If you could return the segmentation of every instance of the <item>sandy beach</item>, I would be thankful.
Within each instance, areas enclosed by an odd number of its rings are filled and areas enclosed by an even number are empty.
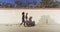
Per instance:
[[[25,27],[22,25],[23,26],[19,25],[0,25],[0,32],[60,32],[60,25],[44,25],[31,27]]]

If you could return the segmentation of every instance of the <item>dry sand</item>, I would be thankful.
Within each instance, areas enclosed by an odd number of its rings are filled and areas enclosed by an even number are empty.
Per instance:
[[[23,26],[19,25],[0,25],[0,32],[60,32],[60,25],[44,25],[32,27],[25,27],[22,25]]]

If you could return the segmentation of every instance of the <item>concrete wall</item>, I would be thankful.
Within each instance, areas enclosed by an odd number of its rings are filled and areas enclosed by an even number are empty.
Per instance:
[[[40,23],[41,24],[46,24],[46,20],[45,22],[43,18],[43,20],[39,20],[43,17],[42,16],[46,15],[44,16],[47,16],[48,18],[49,23],[48,21],[49,24],[55,23],[60,24],[60,11],[58,10],[59,11],[55,10],[40,10],[36,9],[38,10],[34,10],[30,9],[32,10],[26,9],[28,10],[24,9],[26,10],[20,9],[16,9],[14,10],[0,10],[0,24],[17,24],[21,23],[21,17],[22,17],[21,13],[23,12],[28,13],[28,17],[32,16],[33,17],[32,21],[33,19],[36,23],[36,24]],[[48,17],[48,16],[49,16],[50,17]]]

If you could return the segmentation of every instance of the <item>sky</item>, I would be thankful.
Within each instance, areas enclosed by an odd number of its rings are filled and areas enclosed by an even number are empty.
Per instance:
[[[15,0],[0,0],[0,2],[12,3],[14,3]],[[27,2],[25,1],[31,2],[34,0],[21,0],[23,2]],[[33,1],[39,2],[42,0],[35,0]],[[56,0],[59,1],[60,1],[60,0]]]
[[[60,0],[56,0],[59,1],[60,1]]]
[[[10,3],[14,3],[15,0],[0,0],[2,2]],[[32,2],[33,0],[20,0],[23,2],[27,2],[25,1]],[[42,0],[35,0],[33,1],[39,2],[40,1]]]
[[[10,3],[14,3],[14,0],[0,0],[2,2]]]

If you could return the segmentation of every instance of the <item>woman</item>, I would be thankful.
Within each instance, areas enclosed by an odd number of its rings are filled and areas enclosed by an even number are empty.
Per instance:
[[[27,27],[29,23],[28,18],[28,13],[26,13],[25,24]]]

